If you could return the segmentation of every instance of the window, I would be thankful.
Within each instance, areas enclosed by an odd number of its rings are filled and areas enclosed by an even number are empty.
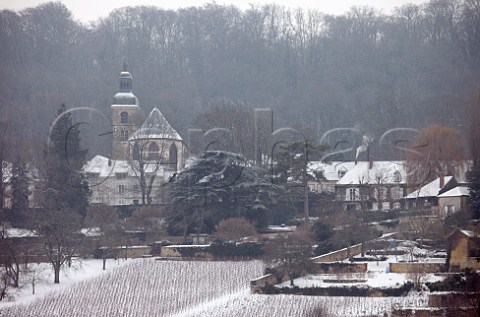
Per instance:
[[[342,167],[338,172],[338,175],[339,179],[343,177],[346,173],[347,171],[346,169]]]
[[[377,192],[377,200],[386,200],[387,196],[387,189],[385,187],[381,186],[380,186],[376,188]]]
[[[356,209],[356,205],[354,204],[347,204],[346,206],[346,210],[349,211],[355,211]]]
[[[154,142],[153,142],[149,144],[148,148],[147,159],[150,160],[158,160],[159,158],[159,149],[158,145]]]
[[[126,142],[124,141],[128,141],[128,131],[125,129],[121,131],[121,133],[120,137],[121,141]]]
[[[391,198],[394,199],[401,199],[403,196],[403,191],[401,187],[395,187],[391,188]]]
[[[120,123],[124,124],[127,123],[128,123],[128,113],[126,112],[121,112],[120,117]]]
[[[169,162],[173,165],[174,163],[176,168],[177,160],[177,148],[175,144],[173,143],[172,143],[169,149]]]
[[[449,205],[445,207],[446,210],[446,214],[449,215],[453,214],[455,211],[455,206],[453,205]]]
[[[402,179],[401,174],[399,171],[395,171],[394,174],[394,182],[401,182]]]
[[[125,185],[118,185],[118,194],[123,195],[125,194]]]
[[[136,194],[140,193],[140,189],[139,185],[133,185],[133,193]]]
[[[139,205],[139,201],[140,200],[136,199],[134,200],[133,201],[134,206],[135,205]]]
[[[347,194],[349,199],[347,200],[354,201],[356,200],[356,189],[354,188],[349,188]]]
[[[133,160],[140,160],[140,150],[139,145],[136,141],[133,147],[133,151],[132,156],[133,156]]]
[[[117,179],[125,179],[127,177],[127,173],[116,173]]]

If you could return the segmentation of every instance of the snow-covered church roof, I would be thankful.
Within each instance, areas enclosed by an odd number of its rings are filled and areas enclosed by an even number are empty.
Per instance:
[[[129,139],[130,140],[153,139],[161,139],[182,140],[181,136],[177,132],[168,122],[160,111],[155,107],[150,113],[140,129],[133,133]]]

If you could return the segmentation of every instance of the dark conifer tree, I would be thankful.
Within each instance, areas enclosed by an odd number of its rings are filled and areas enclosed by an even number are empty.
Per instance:
[[[50,131],[49,143],[45,155],[45,163],[43,171],[44,189],[43,187],[44,207],[57,210],[67,208],[74,210],[83,216],[85,213],[88,202],[89,190],[84,175],[79,171],[85,162],[86,150],[82,149],[80,144],[81,140],[78,125],[73,123],[73,119],[71,115],[67,110],[63,103],[57,112],[57,116]]]
[[[12,192],[11,221],[20,224],[23,220],[23,216],[29,207],[29,196],[30,192],[29,187],[29,181],[27,171],[27,167],[25,163],[21,162],[13,164],[12,173],[12,177],[11,182]]]

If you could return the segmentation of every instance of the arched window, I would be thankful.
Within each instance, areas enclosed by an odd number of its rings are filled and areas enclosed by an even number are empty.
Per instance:
[[[133,147],[132,156],[133,160],[140,160],[140,150],[139,145],[136,141]]]
[[[154,142],[153,142],[149,144],[148,148],[147,159],[150,160],[158,160],[159,158],[159,149],[158,145]]]
[[[120,118],[120,123],[125,124],[123,123],[128,123],[128,112],[124,112],[126,111],[122,112],[121,111]]]
[[[402,177],[400,172],[399,171],[395,171],[394,174],[394,182],[400,182],[402,181]]]
[[[128,131],[124,129],[124,130],[121,131],[121,135],[120,137],[121,141],[126,142],[124,141],[128,141]]]
[[[176,171],[177,161],[177,148],[175,144],[176,143],[172,143],[169,149],[169,163],[172,164],[173,169],[175,169]]]

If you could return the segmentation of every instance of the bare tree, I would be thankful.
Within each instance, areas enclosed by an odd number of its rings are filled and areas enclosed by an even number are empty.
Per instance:
[[[54,274],[54,283],[60,283],[60,273],[65,264],[69,264],[82,244],[84,235],[80,232],[81,226],[81,219],[79,214],[69,209],[57,210],[56,208],[43,211],[37,211],[32,220],[35,231],[42,241],[42,246],[44,253],[52,267]]]
[[[288,276],[291,286],[294,286],[294,279],[307,272],[311,269],[312,262],[310,260],[313,254],[312,244],[313,242],[313,237],[309,228],[305,227],[302,227],[297,229],[294,233],[284,236],[278,237],[267,246],[267,262],[274,266],[281,275],[282,276]]]
[[[0,247],[3,265],[5,269],[6,274],[10,280],[13,287],[19,287],[20,268],[19,249],[12,238],[8,233],[8,229],[3,226],[0,230]]]

